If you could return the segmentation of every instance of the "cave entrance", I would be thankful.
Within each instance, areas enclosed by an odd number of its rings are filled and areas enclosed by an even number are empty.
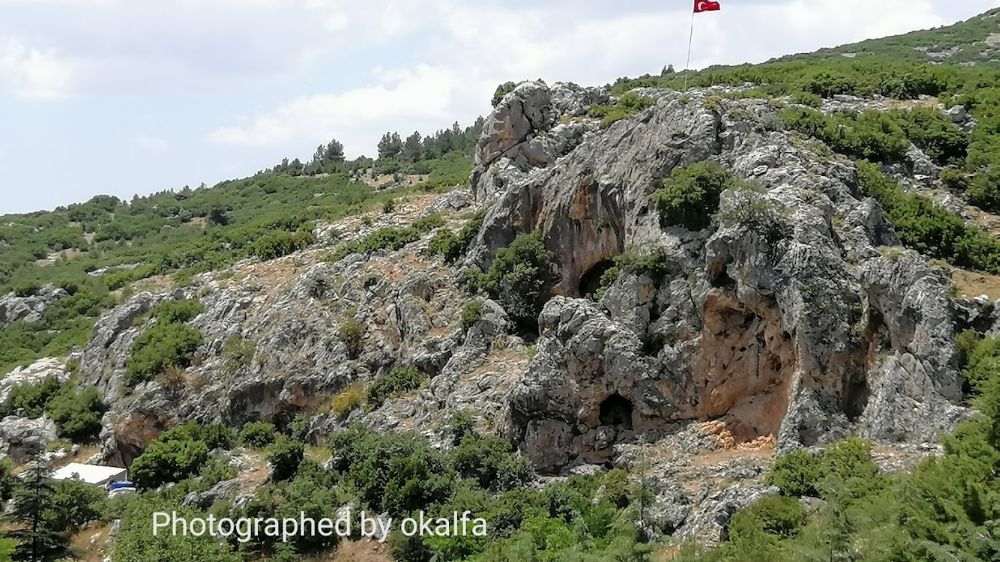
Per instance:
[[[581,276],[578,287],[578,293],[581,297],[592,298],[597,293],[601,286],[601,279],[605,272],[609,270],[614,264],[613,260],[604,260],[593,266]]]
[[[599,411],[599,418],[601,425],[617,427],[623,429],[632,430],[632,421],[633,405],[629,400],[616,393],[608,397],[601,403]]]

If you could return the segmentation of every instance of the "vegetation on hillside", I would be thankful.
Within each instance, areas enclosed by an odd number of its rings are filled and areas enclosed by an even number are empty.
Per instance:
[[[319,147],[311,161],[288,160],[245,179],[225,181],[215,186],[165,191],[124,201],[106,194],[52,211],[0,216],[0,296],[13,292],[20,296],[34,295],[43,285],[54,284],[70,293],[47,310],[39,323],[15,323],[0,329],[0,373],[43,356],[59,356],[87,343],[94,320],[109,306],[128,294],[131,283],[156,275],[173,274],[176,283],[184,283],[194,274],[218,269],[246,257],[273,259],[299,250],[314,242],[311,231],[316,220],[332,221],[361,212],[417,190],[436,190],[466,183],[472,167],[472,153],[482,127],[482,119],[464,129],[457,125],[425,137],[416,132],[404,141],[395,133],[387,133],[379,147],[379,158],[344,159],[342,146],[335,140]],[[424,178],[421,184],[380,191],[364,184],[365,174],[386,174],[397,179],[414,174]]]

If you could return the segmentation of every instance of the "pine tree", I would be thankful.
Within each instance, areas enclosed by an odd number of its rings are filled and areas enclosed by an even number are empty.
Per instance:
[[[5,522],[13,528],[5,534],[19,543],[13,557],[14,560],[36,562],[52,560],[58,558],[66,551],[67,543],[65,537],[52,529],[46,517],[46,513],[53,508],[54,489],[50,480],[50,468],[41,461],[33,461],[16,485],[9,513],[4,516]]]
[[[333,139],[326,145],[324,153],[324,160],[334,162],[343,162],[345,159],[343,144],[335,139]]]
[[[407,138],[403,147],[403,160],[410,162],[416,162],[421,160],[422,152],[421,136],[419,132],[415,132]]]

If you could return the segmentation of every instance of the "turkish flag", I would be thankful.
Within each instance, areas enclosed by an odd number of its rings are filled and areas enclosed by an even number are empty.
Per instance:
[[[713,11],[717,11],[721,10],[720,2],[716,1],[708,0],[695,0],[694,5],[694,12],[699,13]]]

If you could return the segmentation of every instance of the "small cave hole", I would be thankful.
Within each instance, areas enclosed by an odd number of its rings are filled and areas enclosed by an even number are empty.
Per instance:
[[[868,404],[869,393],[867,381],[863,379],[859,380],[856,379],[849,382],[845,390],[844,403],[844,412],[851,422],[855,422],[860,418]]]
[[[727,271],[724,269],[710,279],[710,282],[713,287],[718,288],[731,290],[735,290],[737,286],[736,282],[729,275]]]
[[[605,260],[598,263],[592,267],[581,276],[578,287],[578,292],[580,296],[587,298],[594,298],[601,286],[601,281],[603,276],[615,263],[611,260]]]
[[[608,397],[601,403],[599,413],[599,418],[601,425],[615,427],[628,430],[632,430],[632,421],[633,405],[629,400],[616,393]]]

